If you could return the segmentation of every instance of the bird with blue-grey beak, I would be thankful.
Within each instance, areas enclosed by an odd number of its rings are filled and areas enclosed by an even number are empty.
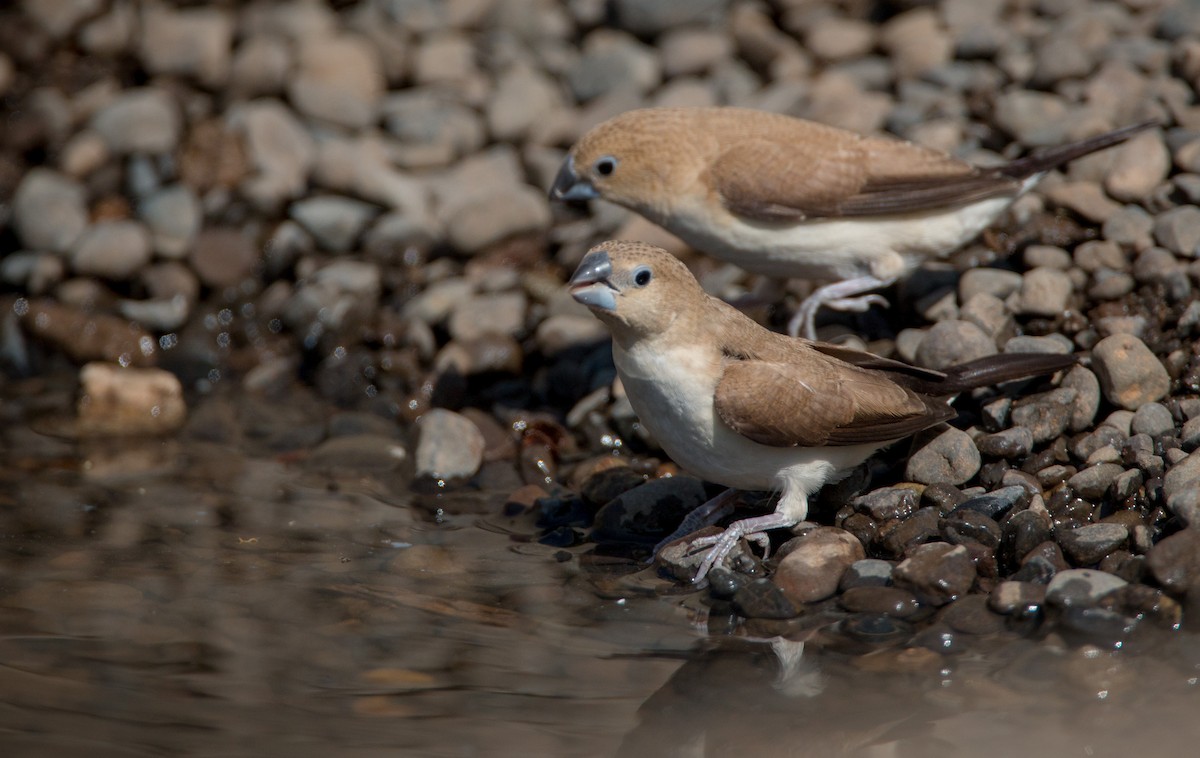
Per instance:
[[[925,259],[945,257],[972,239],[1050,170],[1076,158],[1118,144],[1155,124],[1148,122],[1121,128],[995,166],[980,167],[939,151],[890,137],[868,136],[785,115],[740,108],[644,108],[623,113],[591,129],[570,149],[550,191],[551,199],[565,202],[604,199],[634,211],[671,232],[697,250],[766,276],[827,281],[803,302],[788,325],[789,334],[815,338],[815,315],[822,306],[856,313],[886,302],[876,291],[911,275]]]
[[[735,521],[718,536],[694,539],[689,549],[708,549],[695,579],[700,581],[744,536],[766,547],[765,531],[795,526],[807,516],[808,498],[823,485],[843,477],[879,449],[957,415],[947,400],[960,392],[1005,381],[1051,373],[1073,365],[1072,355],[999,354],[935,372],[857,350],[771,332],[723,301],[707,295],[682,261],[663,250],[641,242],[613,241],[598,244],[585,255],[568,284],[569,292],[611,330],[614,364],[633,409],[661,447],[680,466],[701,478],[738,490],[780,492],[775,512]],[[705,515],[722,513],[728,492],[699,509]],[[706,524],[703,516],[687,523]]]

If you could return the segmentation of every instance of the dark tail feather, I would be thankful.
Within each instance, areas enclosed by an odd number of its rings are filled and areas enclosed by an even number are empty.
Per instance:
[[[939,383],[933,394],[947,395],[1004,382],[1049,374],[1069,368],[1077,363],[1077,356],[1069,354],[1027,353],[1011,353],[988,356],[944,369],[947,378]]]
[[[1122,143],[1139,132],[1159,125],[1157,121],[1152,120],[1124,127],[1072,143],[1046,149],[1013,161],[999,168],[997,173],[1018,180],[1055,168],[1079,157]]]

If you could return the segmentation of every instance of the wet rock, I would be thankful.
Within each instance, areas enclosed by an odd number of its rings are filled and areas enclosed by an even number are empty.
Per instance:
[[[1115,463],[1101,463],[1082,470],[1068,480],[1068,485],[1083,497],[1093,502],[1101,500],[1105,496],[1116,477],[1124,472],[1124,467]]]
[[[916,614],[920,609],[920,605],[913,593],[895,587],[877,586],[859,586],[846,590],[838,599],[839,606],[852,613],[864,613],[884,615],[895,618],[908,618]]]
[[[310,38],[303,41],[297,52],[297,69],[288,83],[289,98],[295,107],[306,116],[350,128],[363,128],[376,120],[385,82],[376,50],[366,39],[348,33],[335,36]]]
[[[176,11],[159,6],[152,5],[145,8],[141,16],[142,24],[140,54],[143,65],[148,72],[155,75],[180,75],[193,77],[206,86],[215,87],[225,83],[229,72],[233,32],[233,15],[224,9],[210,8],[195,8]]]
[[[101,360],[123,365],[148,366],[154,363],[157,344],[153,337],[140,327],[124,319],[104,314],[92,314],[71,306],[62,305],[47,299],[29,301],[27,310],[22,316],[22,325],[30,334],[55,346],[77,362]]]
[[[402,466],[407,456],[407,452],[402,444],[390,436],[363,433],[334,437],[322,443],[312,451],[306,463],[311,467],[320,469],[383,472],[396,470]]]
[[[1093,349],[1093,368],[1098,378],[1105,397],[1115,405],[1130,410],[1135,410],[1145,403],[1157,401],[1167,394],[1170,384],[1170,378],[1165,368],[1143,342],[1136,337],[1125,334],[1115,334],[1100,341]]]
[[[1018,309],[1021,314],[1052,317],[1061,315],[1068,308],[1073,290],[1073,284],[1066,272],[1052,268],[1043,267],[1030,270],[1024,275],[1020,292]]]
[[[624,492],[600,509],[596,514],[591,537],[594,541],[655,543],[676,528],[686,515],[709,499],[701,480],[686,476],[676,476],[650,480]],[[688,579],[694,574],[700,560],[696,560],[689,573],[685,572]]]
[[[415,454],[417,476],[444,482],[467,479],[475,474],[482,463],[485,441],[477,426],[464,416],[444,409],[436,408],[427,412],[417,420],[418,436]]]
[[[200,228],[202,220],[200,204],[194,192],[187,185],[177,184],[156,191],[144,199],[138,206],[139,216],[146,224],[151,234],[153,250],[160,256],[178,260],[187,254]]]
[[[922,508],[903,520],[896,519],[890,520],[879,526],[874,542],[885,556],[899,557],[907,554],[913,546],[928,542],[937,537],[939,529],[939,512],[936,507]]]
[[[1075,565],[1084,566],[1094,565],[1111,552],[1121,548],[1127,543],[1129,535],[1128,529],[1124,525],[1111,523],[1098,523],[1067,530],[1060,530],[1055,537],[1066,555]]]
[[[1023,560],[1034,548],[1050,539],[1052,532],[1052,524],[1048,514],[1043,511],[1025,510],[1014,514],[1002,523],[1002,553],[1006,555],[1012,566]]]
[[[950,428],[931,441],[909,459],[904,475],[910,480],[926,484],[941,482],[959,485],[968,481],[980,470],[981,458],[978,450],[968,434],[955,428]]]
[[[598,508],[614,500],[623,494],[641,485],[647,481],[645,475],[639,473],[628,466],[622,465],[604,469],[596,472],[586,478],[580,488],[580,494],[585,501]]]
[[[893,577],[896,586],[911,591],[920,602],[932,605],[944,605],[969,591],[975,580],[976,569],[966,548],[962,546],[954,546],[944,543],[933,543],[915,547],[909,557],[896,566]]]
[[[1147,619],[1164,629],[1177,630],[1182,620],[1182,608],[1178,602],[1161,591],[1142,584],[1128,584],[1105,595],[1100,602],[1100,607],[1116,611],[1128,617]]]
[[[172,151],[178,144],[182,126],[182,120],[177,105],[165,90],[153,87],[126,89],[108,105],[97,113],[91,122],[91,128],[104,139],[110,151],[117,154],[138,153],[160,154]]]
[[[955,631],[965,634],[998,634],[1005,631],[1005,620],[1002,615],[990,609],[988,603],[988,595],[970,595],[958,599],[947,605],[939,615],[939,619]]]
[[[241,230],[233,228],[209,227],[199,233],[188,257],[188,263],[204,285],[218,289],[239,284],[254,273],[259,264],[259,252],[251,239]]]
[[[942,519],[940,528],[947,541],[952,544],[964,544],[970,541],[978,543],[988,549],[994,549],[999,545],[1002,533],[999,524],[991,518],[977,511],[966,509],[957,509]]]
[[[305,198],[292,204],[289,209],[289,215],[314,237],[320,247],[331,252],[346,252],[352,249],[366,228],[380,211],[376,206],[349,197],[326,195]]]
[[[942,514],[948,513],[961,504],[970,499],[964,492],[955,486],[943,483],[936,483],[925,487],[921,494],[921,502],[935,508]]]
[[[1008,459],[1019,458],[1027,455],[1032,451],[1034,444],[1034,437],[1032,431],[1026,426],[1017,426],[997,433],[983,436],[976,440],[976,444],[981,454]]]
[[[762,577],[748,582],[734,593],[732,600],[735,610],[741,615],[747,618],[780,619],[794,618],[801,612],[787,594],[769,580]]]
[[[1005,581],[999,583],[988,597],[988,605],[995,612],[1007,615],[1018,614],[1027,615],[1038,611],[1044,603],[1047,589],[1046,585],[1016,581]]]
[[[877,488],[870,493],[855,498],[851,501],[851,505],[856,512],[865,514],[877,521],[882,521],[890,519],[906,519],[918,509],[916,495],[912,489],[903,487]]]
[[[949,366],[998,353],[994,340],[975,324],[967,321],[945,320],[939,322],[932,327],[917,348],[916,361],[919,365],[934,369],[941,369]]]
[[[843,530],[830,527],[818,527],[790,540],[780,548],[778,565],[772,579],[788,599],[797,604],[815,602],[831,596],[836,593],[842,574],[851,564],[865,557],[862,545],[857,539]]]
[[[168,433],[179,429],[186,420],[186,407],[180,382],[173,374],[156,368],[125,368],[109,363],[93,362],[85,365],[80,372],[80,395],[77,408],[78,431],[85,435],[154,435]]]
[[[1157,582],[1170,592],[1181,593],[1194,588],[1200,580],[1200,529],[1187,528],[1175,534],[1165,538],[1155,545],[1146,556],[1146,566]]]
[[[890,586],[893,566],[890,562],[878,559],[866,558],[853,563],[843,572],[839,585],[839,590],[846,591],[853,588]]]
[[[129,279],[150,262],[152,255],[150,234],[141,223],[126,220],[100,222],[88,228],[77,242],[71,260],[72,267],[77,273],[96,276],[119,281]]]
[[[1019,504],[1028,501],[1029,495],[1023,486],[1006,486],[991,492],[966,499],[954,507],[954,511],[963,510],[975,511],[994,520],[1000,518]]]
[[[1061,608],[1095,606],[1104,595],[1127,584],[1126,581],[1110,574],[1092,569],[1069,569],[1057,573],[1046,588],[1046,603]]]
[[[25,246],[32,249],[63,253],[68,251],[88,226],[88,217],[85,189],[80,183],[48,168],[34,166],[22,179],[12,200],[13,219],[18,235]]]

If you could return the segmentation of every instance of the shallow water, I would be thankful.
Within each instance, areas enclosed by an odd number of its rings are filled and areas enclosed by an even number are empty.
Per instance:
[[[713,634],[722,620],[708,618],[704,593],[680,592],[646,572],[615,570],[582,547],[564,551],[539,545],[499,515],[505,492],[413,496],[401,472],[324,470],[301,445],[328,410],[282,407],[237,408],[235,433],[195,433],[155,441],[74,440],[53,435],[54,426],[20,413],[6,405],[0,477],[0,743],[6,756],[312,755],[515,756],[679,755],[1032,756],[1184,755],[1200,740],[1200,644],[1190,633],[1152,635],[1133,649],[1111,650],[1058,638],[957,639],[948,651],[856,642],[811,620],[789,627],[789,639]]]

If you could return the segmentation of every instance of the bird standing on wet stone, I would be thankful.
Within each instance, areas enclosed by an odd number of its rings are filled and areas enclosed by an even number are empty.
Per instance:
[[[840,479],[880,448],[956,415],[946,398],[976,387],[1057,371],[1074,364],[1072,355],[1012,354],[992,356],[935,373],[868,353],[771,332],[723,302],[706,294],[682,262],[662,249],[638,242],[605,242],[589,250],[568,284],[573,297],[592,311],[612,332],[614,361],[632,407],[668,455],[681,466],[706,479],[735,489],[780,491],[776,512],[735,522],[719,536],[696,539],[691,548],[711,547],[696,576],[700,580],[744,536],[766,546],[765,530],[794,526],[807,516],[808,497],[826,483]],[[706,515],[718,513],[727,496],[719,496],[698,511]]]
[[[553,200],[574,201],[602,198],[634,210],[697,249],[762,275],[837,280],[816,290],[800,307],[789,324],[789,333],[815,338],[814,317],[820,306],[857,312],[887,301],[872,292],[909,276],[925,258],[945,256],[969,241],[1050,170],[1073,159],[1119,143],[1154,124],[1136,124],[994,167],[978,167],[938,151],[889,137],[871,137],[788,116],[740,108],[653,108],[629,111],[593,128],[572,147],[549,194]]]

